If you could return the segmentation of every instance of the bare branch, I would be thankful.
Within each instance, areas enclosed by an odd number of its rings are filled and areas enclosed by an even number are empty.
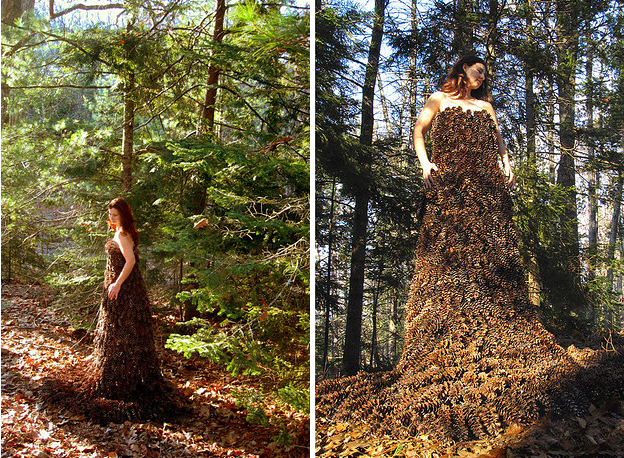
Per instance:
[[[76,4],[65,10],[61,11],[57,13],[54,12],[54,0],[49,0],[50,21],[76,10],[96,10],[119,9],[123,9],[125,8],[123,4],[92,5]]]
[[[85,86],[70,84],[63,84],[59,85],[54,85],[32,86],[7,86],[8,89],[49,89],[64,88],[87,89],[109,89],[113,86],[107,85],[109,86]]]

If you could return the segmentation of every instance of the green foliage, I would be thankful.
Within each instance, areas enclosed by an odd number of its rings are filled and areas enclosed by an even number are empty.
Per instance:
[[[296,408],[300,412],[305,413],[309,413],[310,394],[308,389],[303,390],[299,388],[297,388],[291,384],[279,389],[278,392],[282,400],[288,404]]]
[[[242,390],[234,390],[233,394],[235,398],[236,405],[247,410],[246,421],[253,424],[259,424],[263,426],[269,426],[269,420],[265,412],[263,405],[266,399],[262,394],[250,389],[244,389]]]
[[[576,280],[569,267],[570,260],[563,242],[561,232],[566,229],[561,223],[566,207],[566,189],[550,183],[547,174],[537,174],[521,162],[516,168],[517,186],[514,201],[515,205],[514,218],[520,241],[520,250],[526,265],[531,254],[535,256],[539,265],[540,275],[543,286],[543,299],[547,306],[544,310],[550,326],[565,328],[585,326],[584,317],[577,312],[587,306],[587,293]]]
[[[259,424],[265,426],[273,425],[278,427],[280,432],[271,439],[280,444],[286,445],[292,442],[292,436],[289,431],[288,426],[283,420],[279,419],[275,420],[266,414],[267,404],[272,402],[271,397],[263,393],[253,389],[233,389],[232,394],[235,398],[236,405],[247,410],[246,421],[253,424]],[[280,395],[283,398],[282,392],[286,390],[288,399],[295,402],[295,407],[302,406],[300,411],[304,411],[302,402],[306,399],[309,404],[309,393],[293,388],[290,385],[280,390]],[[310,409],[306,403],[306,412]]]
[[[216,330],[205,321],[196,318],[186,323],[190,326],[199,326],[199,330],[191,335],[171,334],[164,347],[183,353],[187,358],[194,354],[207,358],[217,363],[225,364],[228,370],[234,375],[241,373],[245,375],[257,375],[261,373],[259,363],[264,355],[261,347],[256,341],[246,338],[243,342],[238,334],[244,332],[240,328],[230,332]]]

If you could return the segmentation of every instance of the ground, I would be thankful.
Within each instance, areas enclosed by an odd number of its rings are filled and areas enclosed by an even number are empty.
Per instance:
[[[528,426],[513,425],[499,432],[495,437],[459,443],[440,443],[433,441],[429,435],[425,434],[410,440],[397,440],[387,437],[373,438],[362,429],[349,424],[332,422],[317,418],[316,427],[315,456],[326,458],[342,457],[419,458],[519,458],[532,457],[543,458],[566,457],[584,458],[615,457],[624,458],[624,400],[610,399],[597,406],[592,404],[584,417],[565,418],[556,420],[545,418],[538,423]],[[560,343],[567,347],[575,342],[577,346],[568,348],[569,352],[583,352],[575,347],[584,348],[594,347],[618,351],[612,346],[613,336],[607,332],[605,336],[595,336],[591,342],[581,339],[559,339]],[[622,337],[621,332],[617,337],[618,342]]]
[[[245,410],[236,406],[232,392],[237,389],[261,389],[253,378],[232,377],[223,367],[198,358],[188,359],[163,347],[162,335],[159,342],[164,375],[175,391],[186,398],[187,413],[165,422],[109,422],[103,424],[82,408],[73,409],[71,405],[51,402],[45,388],[51,380],[62,377],[65,368],[84,366],[91,352],[91,333],[75,328],[51,305],[52,291],[40,285],[11,283],[2,285],[2,357],[1,394],[2,422],[1,457],[64,457],[68,458],[131,457],[264,457],[309,457],[309,417],[298,413],[284,405],[265,405],[273,426],[268,427],[247,423]],[[174,317],[159,319],[160,327],[166,330],[175,321]],[[284,444],[285,436],[290,435],[290,443]]]

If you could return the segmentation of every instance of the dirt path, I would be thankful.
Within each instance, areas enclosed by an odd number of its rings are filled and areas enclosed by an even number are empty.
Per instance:
[[[2,422],[2,457],[175,457],[225,457],[230,456],[253,457],[298,457],[309,456],[308,418],[282,406],[267,406],[268,413],[286,427],[294,440],[288,447],[272,440],[281,433],[279,428],[251,425],[245,421],[246,412],[236,406],[231,393],[233,389],[254,388],[253,380],[231,376],[220,367],[200,359],[188,359],[168,350],[162,350],[163,371],[168,381],[190,401],[190,414],[169,423],[138,423],[132,422],[99,424],[87,415],[47,402],[42,393],[42,382],[62,372],[64,367],[84,364],[91,352],[90,334],[75,329],[50,307],[51,291],[36,285],[2,284],[2,359],[1,392]]]

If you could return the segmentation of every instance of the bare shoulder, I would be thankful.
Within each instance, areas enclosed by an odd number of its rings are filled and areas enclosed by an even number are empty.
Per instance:
[[[129,234],[124,232],[121,232],[118,234],[120,246],[121,245],[125,247],[123,248],[127,247],[131,249],[134,248],[134,242],[132,238]]]
[[[479,101],[479,106],[484,110],[488,112],[497,123],[497,119],[495,111],[491,103],[486,101]]]
[[[494,112],[493,106],[492,106],[490,102],[483,100],[477,100],[476,102],[481,108],[490,112]]]
[[[442,102],[446,100],[447,96],[444,92],[440,91],[436,91],[428,98],[427,103],[431,103],[429,102],[435,103],[439,106]]]
[[[430,114],[434,114],[439,111],[442,105],[446,99],[446,94],[440,91],[437,91],[430,95],[425,104],[424,109],[430,113]]]

